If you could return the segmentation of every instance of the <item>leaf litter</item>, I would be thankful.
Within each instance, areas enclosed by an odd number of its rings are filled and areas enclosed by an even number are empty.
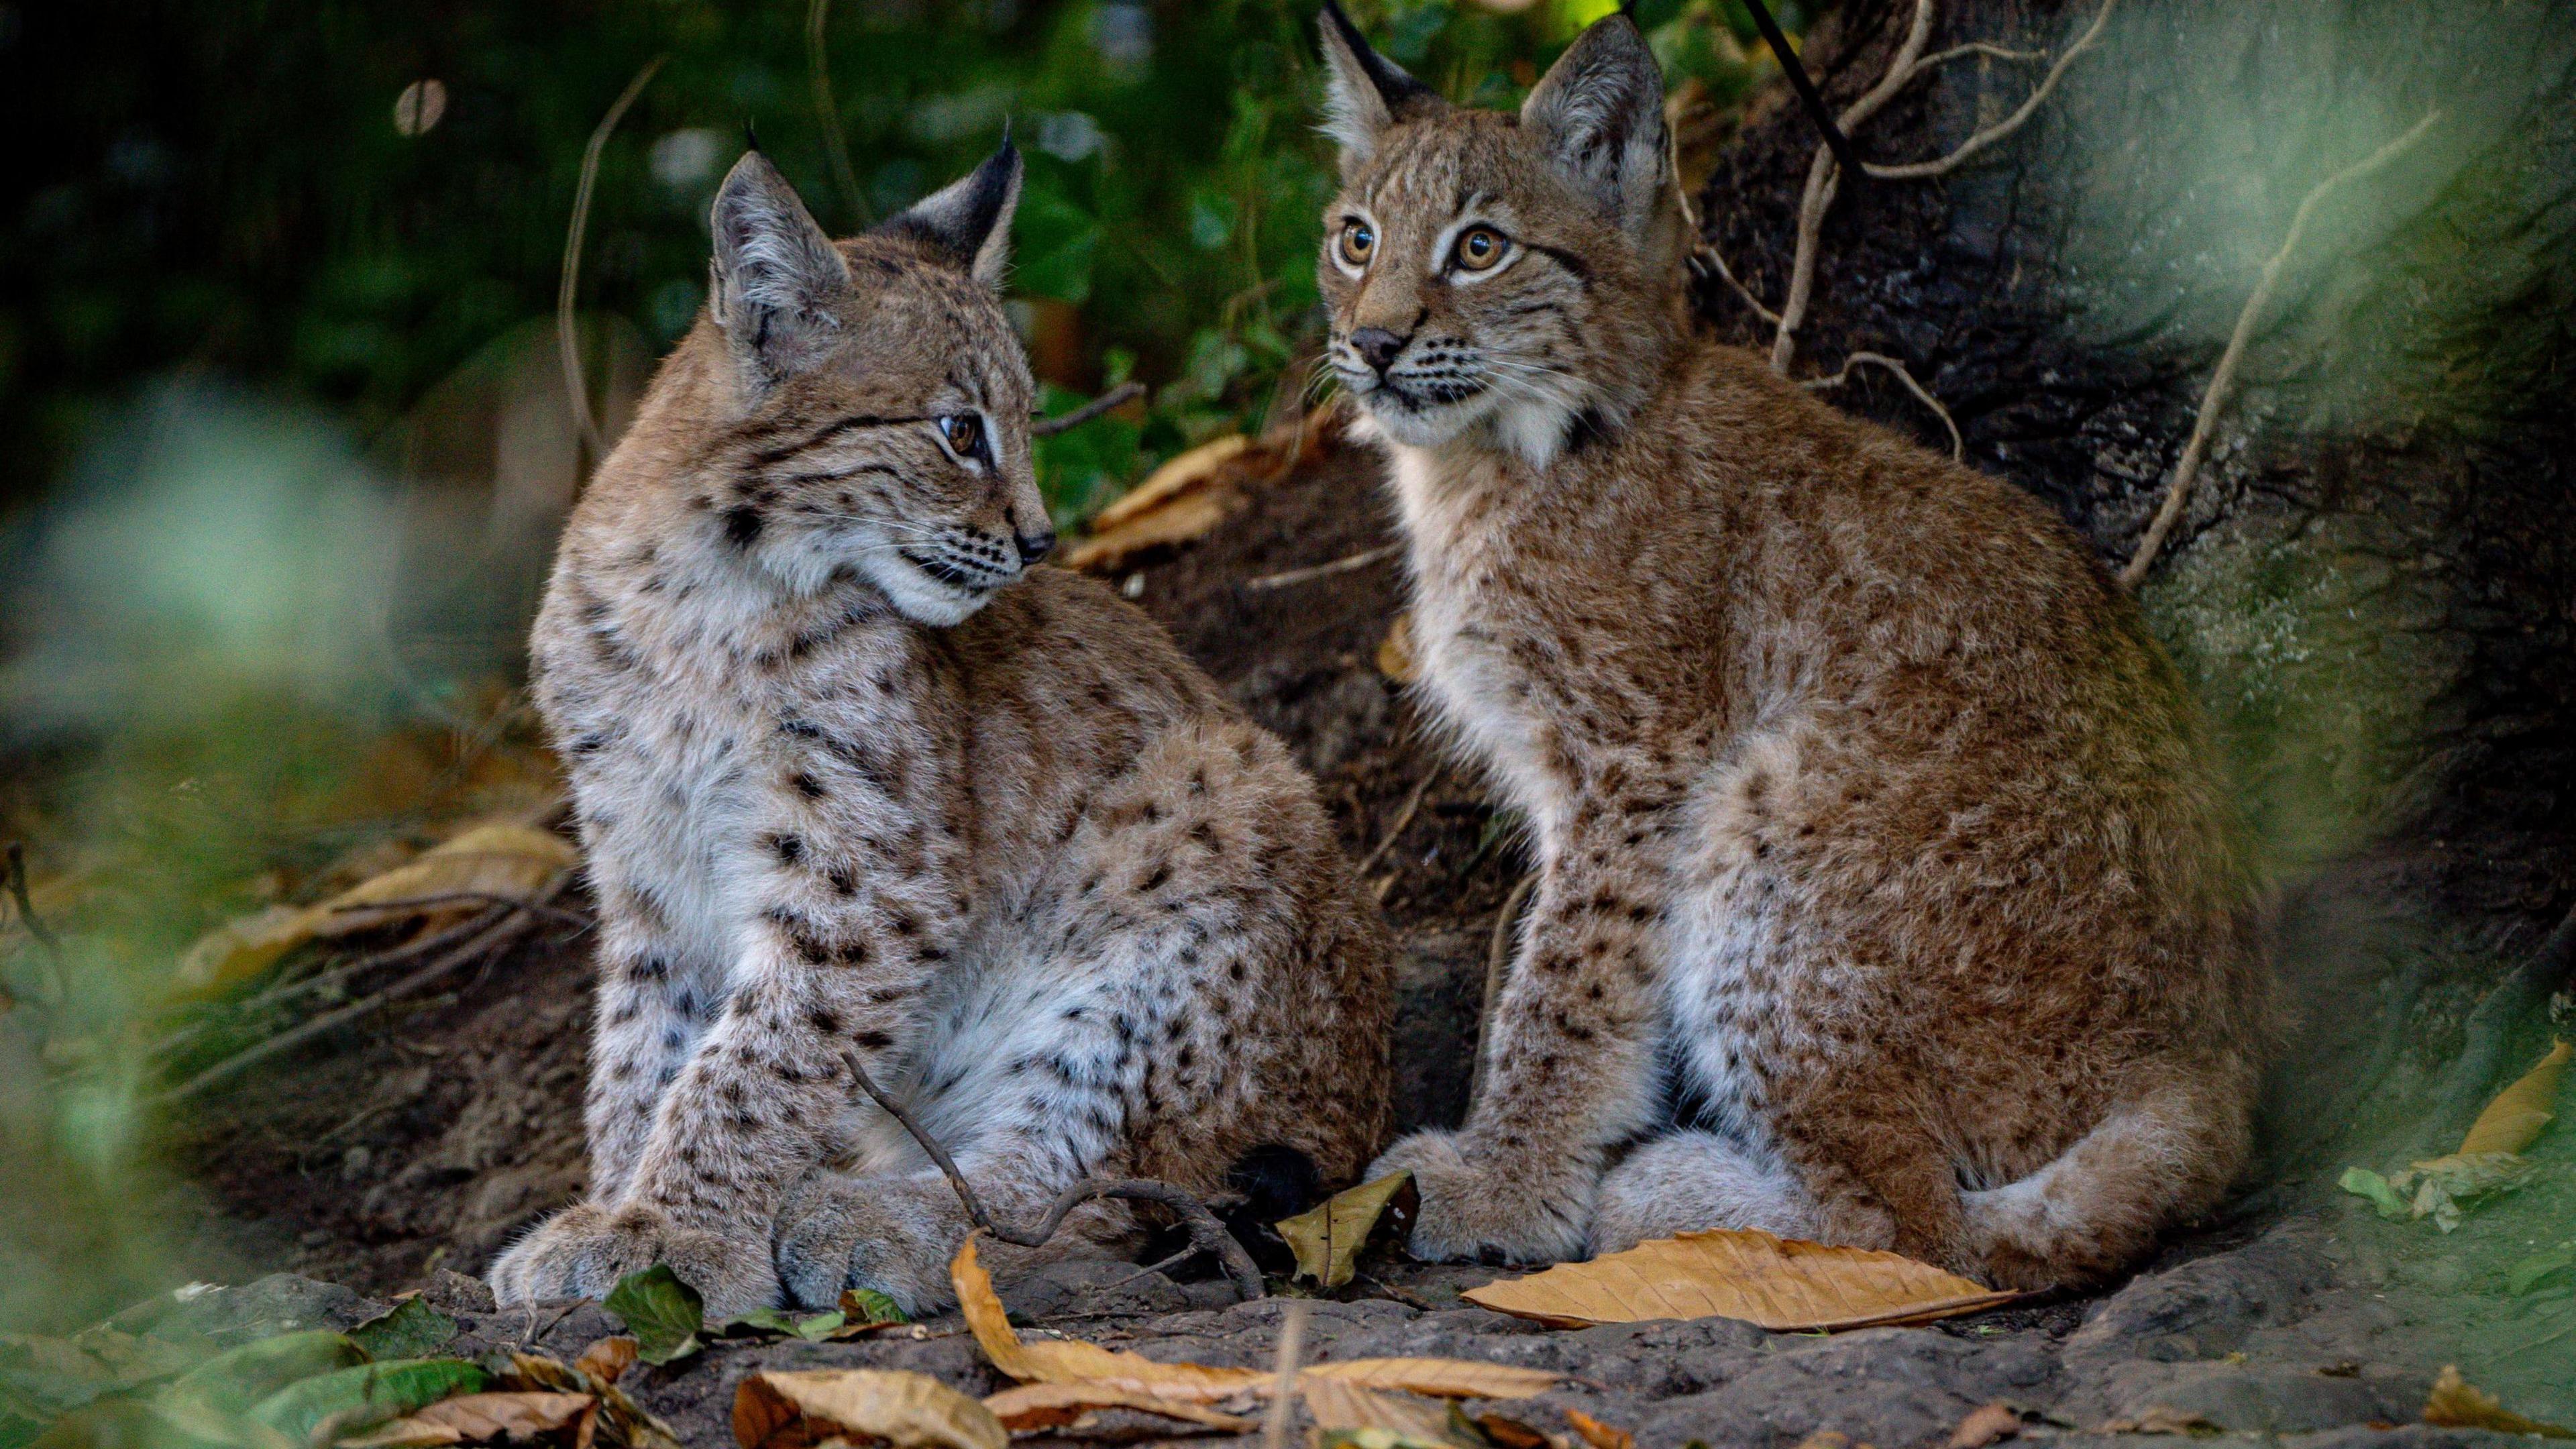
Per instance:
[[[1756,1230],[1718,1230],[1647,1241],[1632,1249],[1468,1290],[1461,1296],[1481,1306],[1558,1327],[1722,1316],[1775,1331],[1834,1331],[1873,1326],[1918,1324],[1993,1307],[2019,1297],[1893,1253],[1784,1239]]]
[[[2392,1221],[2431,1220],[2446,1235],[2460,1227],[2467,1213],[2487,1200],[2529,1185],[2538,1175],[2538,1167],[2522,1156],[2554,1118],[2556,1092],[2574,1051],[2566,1040],[2558,1040],[2540,1061],[2488,1103],[2452,1154],[2419,1162],[2387,1175],[2359,1166],[2348,1167],[2337,1181],[2344,1191],[2370,1200],[2381,1218]]]

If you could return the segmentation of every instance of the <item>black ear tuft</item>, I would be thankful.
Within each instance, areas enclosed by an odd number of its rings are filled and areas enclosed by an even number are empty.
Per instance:
[[[951,263],[991,289],[999,290],[1009,259],[1009,230],[1022,185],[1023,161],[1007,134],[998,150],[966,176],[878,226],[877,232],[922,242],[938,259]]]
[[[1434,91],[1372,48],[1336,0],[1324,0],[1319,15],[1319,38],[1327,75],[1325,130],[1339,142],[1341,169],[1346,180],[1374,152],[1378,135],[1398,121],[1446,106]]]

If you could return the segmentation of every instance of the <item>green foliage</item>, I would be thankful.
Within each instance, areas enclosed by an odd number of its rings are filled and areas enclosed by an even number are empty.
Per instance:
[[[703,1302],[697,1291],[678,1278],[667,1265],[659,1264],[621,1279],[602,1304],[606,1310],[617,1318],[637,1340],[639,1359],[658,1366],[695,1353],[702,1347],[698,1337],[704,1329]]]
[[[416,1296],[402,1300],[391,1310],[352,1329],[348,1336],[373,1359],[386,1360],[426,1356],[454,1339],[460,1330],[456,1322]]]
[[[301,1380],[262,1400],[249,1411],[248,1418],[277,1432],[289,1444],[311,1444],[326,1426],[336,1434],[355,1433],[455,1395],[480,1391],[487,1379],[483,1369],[459,1359],[408,1359],[365,1364]]]

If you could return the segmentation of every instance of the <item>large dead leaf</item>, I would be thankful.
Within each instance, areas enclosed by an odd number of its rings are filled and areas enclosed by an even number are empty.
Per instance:
[[[1304,1404],[1317,1429],[1325,1431],[1373,1429],[1388,1430],[1408,1439],[1437,1443],[1449,1438],[1448,1406],[1414,1395],[1384,1392],[1333,1378],[1313,1379],[1300,1372],[1299,1384]]]
[[[1076,1340],[1021,1340],[977,1258],[975,1239],[970,1236],[952,1263],[952,1280],[968,1327],[996,1369],[1020,1382],[1106,1385],[1185,1403],[1209,1403],[1247,1394],[1265,1396],[1275,1389],[1276,1376],[1263,1370],[1166,1363]],[[1299,1379],[1333,1379],[1368,1388],[1401,1390],[1450,1397],[1518,1398],[1542,1392],[1560,1377],[1547,1371],[1459,1360],[1421,1358],[1374,1358],[1315,1364],[1299,1370]]]
[[[1348,1189],[1310,1211],[1275,1223],[1275,1228],[1294,1253],[1298,1275],[1313,1279],[1326,1289],[1342,1287],[1353,1279],[1358,1255],[1383,1218],[1391,1234],[1407,1234],[1420,1199],[1409,1171],[1400,1172]]]
[[[569,1429],[575,1438],[582,1437],[584,1419],[595,1412],[599,1401],[589,1394],[553,1392],[495,1392],[468,1394],[444,1400],[358,1436],[339,1440],[340,1449],[426,1449],[442,1445],[524,1442]]]
[[[1094,1410],[1112,1408],[1133,1410],[1231,1432],[1243,1432],[1255,1427],[1254,1421],[1197,1404],[1183,1402],[1102,1383],[1023,1383],[986,1397],[982,1402],[1009,1431],[1022,1432],[1065,1426]]]
[[[1895,1254],[1782,1239],[1757,1230],[1719,1230],[1648,1241],[1626,1251],[1468,1290],[1462,1297],[1489,1308],[1560,1327],[1724,1315],[1777,1331],[1842,1329],[1929,1321],[2001,1304],[2016,1297]]]
[[[412,860],[373,877],[316,906],[276,906],[217,928],[191,946],[178,963],[177,984],[182,994],[203,995],[221,991],[261,973],[297,946],[405,920],[451,918],[484,909],[493,897],[527,901],[556,875],[577,863],[576,849],[555,834],[517,821],[490,821],[472,826]]]
[[[2464,1157],[2490,1153],[2521,1153],[2534,1142],[2553,1117],[2556,1092],[2572,1054],[2569,1043],[2560,1039],[2536,1066],[2496,1096],[2471,1126],[2455,1155]]]
[[[2576,1439],[2576,1431],[2556,1424],[2533,1420],[2504,1409],[2497,1397],[2466,1383],[2456,1366],[2446,1365],[2437,1377],[2422,1415],[2424,1422],[2438,1426],[2472,1428],[2557,1439]]]
[[[985,1405],[924,1374],[898,1370],[828,1369],[755,1373],[744,1380],[737,1391],[731,1420],[740,1449],[798,1449],[832,1440],[884,1441],[903,1449],[933,1445],[943,1449],[1007,1449],[1009,1437],[1000,1420]]]
[[[1109,572],[1149,549],[1192,541],[1206,534],[1225,516],[1234,500],[1226,480],[1255,444],[1239,433],[1221,437],[1180,454],[1155,470],[1146,480],[1094,516],[1084,537],[1063,556],[1064,567],[1087,572]]]

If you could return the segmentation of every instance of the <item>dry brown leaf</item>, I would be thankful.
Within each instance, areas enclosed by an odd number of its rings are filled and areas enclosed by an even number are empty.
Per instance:
[[[2102,1425],[2099,1432],[2168,1435],[2208,1436],[2224,1433],[2223,1427],[2198,1413],[2155,1404],[2134,1417],[2110,1421]]]
[[[598,1399],[581,1393],[522,1391],[466,1394],[443,1400],[358,1436],[337,1440],[342,1449],[427,1449],[431,1446],[527,1441],[568,1428],[586,1438],[584,1419],[596,1412]]]
[[[952,1262],[951,1273],[965,1322],[990,1361],[1005,1375],[1022,1382],[1108,1385],[1179,1402],[1211,1403],[1247,1392],[1265,1396],[1274,1390],[1277,1376],[1263,1370],[1167,1363],[1077,1340],[1021,1340],[977,1258],[975,1239],[971,1235]],[[1447,1397],[1521,1398],[1543,1392],[1561,1377],[1546,1371],[1470,1361],[1426,1358],[1373,1358],[1310,1365],[1299,1370],[1299,1379],[1326,1378],[1374,1389],[1402,1390]]]
[[[1108,1408],[1130,1409],[1231,1432],[1245,1432],[1256,1426],[1254,1421],[1199,1405],[1097,1383],[1039,1383],[1019,1384],[986,1397],[983,1402],[1008,1431],[1023,1432],[1066,1425],[1093,1409]]]
[[[1606,1425],[1578,1409],[1568,1408],[1563,1411],[1568,1423],[1592,1449],[1634,1449],[1635,1441],[1633,1433]]]
[[[1177,455],[1154,470],[1144,481],[1099,511],[1092,520],[1094,529],[1105,530],[1123,526],[1170,504],[1175,499],[1210,482],[1253,445],[1251,438],[1239,433],[1219,437]]]
[[[1228,503],[1222,483],[1240,459],[1255,446],[1251,438],[1236,434],[1218,438],[1182,453],[1157,468],[1147,479],[1096,514],[1087,526],[1087,536],[1067,551],[1061,562],[1070,569],[1095,572],[1110,570],[1149,548],[1187,542],[1202,536],[1224,517]]]
[[[1420,1199],[1409,1171],[1401,1171],[1349,1189],[1311,1210],[1273,1225],[1295,1255],[1297,1275],[1313,1279],[1325,1289],[1342,1287],[1355,1277],[1357,1256],[1384,1217],[1392,1233],[1407,1233]]]
[[[1410,611],[1399,613],[1375,652],[1374,664],[1382,675],[1400,684],[1414,683],[1418,673],[1412,641],[1412,628]]]
[[[2576,1439],[2576,1431],[2556,1424],[2533,1420],[2504,1409],[2497,1397],[2466,1383],[2455,1365],[2446,1365],[2437,1377],[2422,1415],[2424,1422],[2438,1426],[2472,1428],[2558,1439]]]
[[[639,1342],[631,1336],[616,1335],[602,1338],[585,1349],[574,1362],[574,1367],[604,1383],[613,1384],[638,1360]]]
[[[1997,1401],[1977,1408],[1964,1417],[1947,1443],[1944,1449],[1983,1449],[1996,1442],[2018,1436],[2022,1427],[2019,1414],[2009,1405]]]
[[[837,1438],[888,1442],[902,1449],[931,1445],[946,1449],[1006,1449],[1010,1438],[997,1416],[982,1403],[926,1375],[901,1370],[829,1369],[754,1373],[737,1390],[731,1421],[740,1449],[800,1449]]]
[[[1475,1416],[1473,1423],[1485,1437],[1503,1449],[1571,1449],[1573,1441],[1563,1436],[1545,1433],[1519,1420],[1497,1413],[1489,1412]]]
[[[2015,1297],[1896,1254],[1782,1239],[1757,1230],[1720,1230],[1647,1241],[1629,1250],[1470,1290],[1461,1296],[1484,1307],[1562,1327],[1723,1315],[1777,1331],[1830,1330],[1931,1321],[2004,1303]]]
[[[2572,1054],[2569,1043],[2560,1039],[2538,1064],[2496,1096],[2473,1123],[2455,1155],[2463,1157],[2488,1153],[2521,1153],[2531,1145],[2554,1116],[2555,1093]]]
[[[1448,1407],[1410,1394],[1384,1392],[1340,1379],[1315,1379],[1301,1373],[1298,1386],[1307,1411],[1319,1431],[1384,1429],[1408,1438],[1438,1443],[1448,1439]]]
[[[577,863],[576,849],[555,834],[517,821],[488,821],[470,827],[414,859],[375,876],[316,906],[275,906],[215,929],[190,946],[179,962],[176,984],[183,995],[216,994],[264,971],[297,946],[409,919],[433,919],[465,914],[485,908],[480,899],[450,900],[424,907],[399,904],[445,897],[532,898],[553,876]]]

